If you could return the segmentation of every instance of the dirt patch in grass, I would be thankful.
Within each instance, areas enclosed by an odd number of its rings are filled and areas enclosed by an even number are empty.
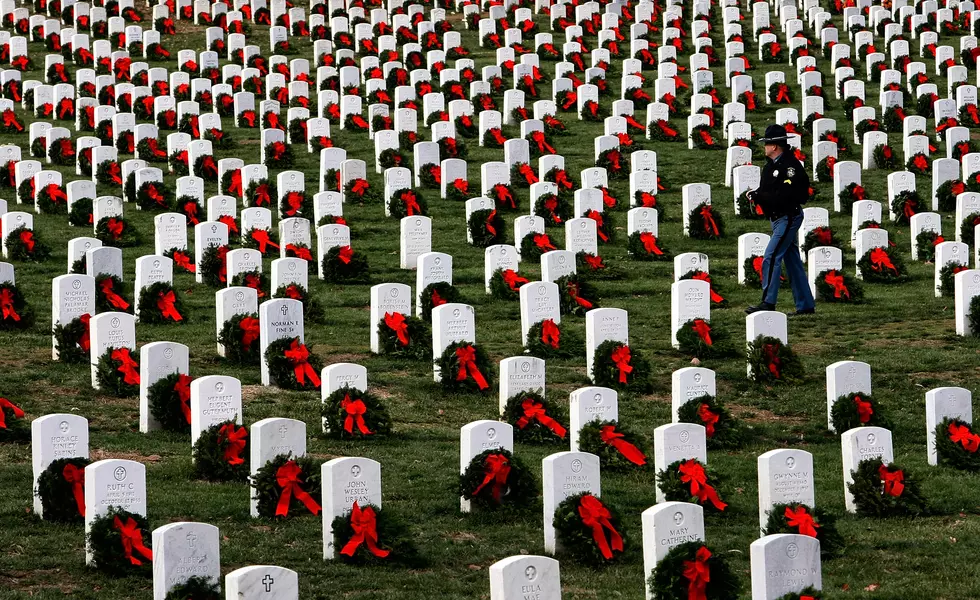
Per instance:
[[[747,406],[729,403],[725,404],[733,416],[747,423],[777,423],[797,425],[803,425],[807,423],[807,417],[802,415],[798,416],[784,416],[778,415],[771,411],[752,406]]]
[[[454,542],[476,542],[481,538],[470,532],[449,532],[444,536],[448,539]]]
[[[57,582],[64,579],[61,569],[46,569],[48,570],[20,571],[8,571],[0,579],[0,583],[6,587],[24,591],[31,596],[40,595],[44,592],[56,589],[66,596],[76,592],[76,587],[63,582],[51,584],[38,585],[34,583],[39,580],[46,582]]]
[[[359,364],[364,361],[368,356],[364,354],[344,353],[340,353],[336,354],[327,354],[324,356],[324,360],[331,364],[343,362],[350,363]],[[396,374],[398,372],[390,372],[389,370],[388,375]]]
[[[155,463],[163,459],[160,455],[146,455],[130,452],[112,452],[101,449],[95,449],[90,452],[90,460],[93,462],[106,459],[119,459],[130,460],[142,463]]]

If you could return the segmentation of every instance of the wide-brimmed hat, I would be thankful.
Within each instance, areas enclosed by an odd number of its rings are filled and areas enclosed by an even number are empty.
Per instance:
[[[763,144],[787,145],[789,137],[785,128],[781,125],[776,124],[768,126],[763,137],[759,141]]]

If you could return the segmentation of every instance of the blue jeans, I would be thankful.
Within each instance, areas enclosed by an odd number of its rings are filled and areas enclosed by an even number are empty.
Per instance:
[[[762,269],[763,302],[776,306],[781,274],[780,264],[784,263],[790,282],[797,310],[811,310],[816,306],[809,286],[807,274],[801,259],[798,246],[798,233],[803,221],[803,215],[800,213],[795,216],[784,216],[772,221],[772,236],[765,251]]]

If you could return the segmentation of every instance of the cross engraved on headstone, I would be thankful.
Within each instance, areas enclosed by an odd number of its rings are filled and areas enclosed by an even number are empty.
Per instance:
[[[284,304],[282,307],[281,305],[280,312],[282,313],[283,317],[285,317],[288,311],[288,309]]]
[[[261,582],[265,588],[265,593],[270,593],[272,586],[275,582],[274,578],[267,574]]]
[[[285,439],[288,429],[285,425],[281,425],[278,431],[280,435],[281,439]]]
[[[192,549],[195,548],[196,543],[197,539],[197,535],[193,533],[188,533],[186,537],[188,547]]]

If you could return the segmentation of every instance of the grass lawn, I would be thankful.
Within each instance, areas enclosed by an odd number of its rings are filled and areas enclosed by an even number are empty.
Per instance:
[[[50,279],[66,272],[66,240],[92,232],[68,226],[65,216],[37,215],[36,235],[54,248],[52,258],[43,264],[17,264],[17,282],[38,314],[37,324],[26,332],[0,333],[0,393],[27,411],[31,419],[53,412],[74,412],[90,419],[91,459],[128,458],[147,464],[148,518],[153,528],[175,521],[202,521],[221,528],[222,573],[251,564],[275,564],[299,571],[301,597],[368,600],[488,598],[488,565],[512,554],[544,552],[540,503],[515,513],[460,515],[456,487],[460,427],[473,420],[496,417],[497,396],[446,395],[432,379],[430,364],[373,357],[369,352],[369,285],[332,286],[311,278],[311,292],[327,306],[324,322],[307,325],[306,341],[327,363],[356,362],[367,366],[371,389],[385,398],[396,423],[392,438],[352,444],[319,436],[319,394],[286,392],[259,386],[259,369],[230,366],[215,355],[214,291],[181,272],[174,280],[189,310],[186,325],[137,327],[138,343],[173,340],[190,346],[191,375],[228,374],[242,379],[246,426],[265,417],[292,417],[308,423],[309,453],[320,461],[342,456],[366,456],[382,463],[384,507],[405,517],[430,564],[421,570],[357,569],[321,560],[321,519],[303,516],[284,523],[248,518],[248,488],[242,484],[210,484],[193,480],[188,436],[161,432],[140,434],[138,400],[107,397],[91,390],[88,369],[50,361]],[[853,306],[818,304],[816,317],[789,321],[789,340],[806,367],[806,380],[798,385],[759,386],[746,380],[744,357],[705,361],[718,374],[718,394],[751,428],[751,440],[738,451],[709,453],[709,464],[726,477],[720,494],[732,507],[723,517],[708,516],[705,535],[713,550],[729,558],[749,597],[749,545],[757,536],[756,456],[772,448],[802,448],[814,454],[817,506],[841,516],[838,525],[848,544],[843,557],[823,564],[825,598],[946,599],[980,598],[980,507],[980,476],[926,465],[925,391],[940,386],[978,387],[980,341],[955,336],[952,299],[933,297],[933,265],[911,262],[909,228],[884,225],[909,264],[910,281],[896,286],[865,285],[866,303]],[[918,478],[931,503],[929,516],[911,520],[876,520],[844,515],[839,439],[825,430],[825,366],[847,358],[871,363],[875,396],[894,422],[895,460]],[[0,597],[148,598],[150,580],[109,578],[84,566],[84,527],[44,523],[31,514],[31,451],[26,445],[0,445]],[[661,242],[673,252],[698,251],[709,254],[711,273],[730,305],[712,312],[712,324],[738,340],[744,336],[744,306],[759,301],[759,291],[737,285],[736,237],[743,232],[768,231],[768,223],[736,217],[731,190],[724,187],[724,150],[689,151],[685,144],[656,144],[638,138],[642,147],[658,151],[660,171],[672,188],[662,196],[669,218],[660,224]],[[612,183],[622,205],[611,213],[617,239],[599,249],[607,264],[623,268],[621,280],[597,282],[604,306],[629,310],[630,344],[650,358],[655,391],[643,396],[620,395],[620,419],[648,439],[644,450],[652,454],[653,428],[670,421],[670,374],[691,361],[671,348],[669,324],[672,263],[630,263],[625,250],[628,185]],[[522,353],[518,302],[492,301],[483,290],[483,250],[465,244],[464,206],[438,198],[438,191],[423,190],[433,221],[432,249],[454,255],[454,280],[477,313],[477,339],[495,361]],[[655,503],[654,471],[602,474],[603,500],[618,507],[629,549],[617,564],[597,570],[562,561],[564,599],[643,598],[640,512]],[[373,283],[400,282],[415,286],[415,272],[398,269],[398,221],[386,218],[381,204],[344,207],[355,249],[368,255]],[[727,224],[725,240],[701,243],[682,236],[681,184],[706,181]],[[581,123],[573,113],[561,115],[571,134],[554,141],[571,175],[593,165],[593,137],[603,134],[601,124]],[[547,362],[547,397],[564,404],[571,391],[587,384],[584,357]],[[135,258],[153,252],[152,215],[129,205],[125,215],[143,234],[143,246],[124,250],[125,280],[132,286]],[[236,129],[231,118],[223,123],[237,144],[215,155],[259,162],[259,130]],[[334,126],[333,141],[351,156],[368,160],[370,185],[383,185],[373,168],[373,143]],[[174,54],[181,48],[204,49],[204,28],[180,21],[177,36],[163,41]],[[842,239],[849,237],[850,216],[833,213],[832,184],[822,182],[812,205],[831,209],[831,225]],[[469,140],[469,180],[479,182],[479,164],[502,159],[502,151],[481,148]],[[296,169],[305,172],[307,189],[318,191],[318,157],[296,148]],[[518,445],[515,450],[540,478],[541,458],[567,448]],[[450,16],[480,68],[493,59],[455,14]],[[885,171],[863,173],[870,199],[886,201]],[[747,50],[758,96],[764,96],[764,71],[753,42]],[[774,107],[762,105],[749,119],[758,134],[774,119]],[[720,57],[725,53],[720,6],[714,6],[712,38]],[[840,102],[829,93],[827,116],[837,119],[839,131],[850,130]],[[832,90],[833,74],[829,60],[819,59],[826,89]],[[584,338],[584,319],[570,316],[562,323]],[[252,36],[268,55],[267,28],[255,26]],[[1,135],[0,142],[19,144],[28,156],[27,136]],[[943,232],[951,240],[956,226],[952,214],[943,214]],[[524,262],[520,270],[533,281],[539,277],[539,265]],[[867,83],[868,104],[876,104],[879,84]],[[41,42],[31,44],[35,65],[43,65]],[[722,69],[714,68],[716,85],[726,93]],[[846,247],[844,266],[853,270],[854,250]],[[788,285],[778,308],[792,310]],[[311,43],[302,41],[299,55],[312,59]],[[616,99],[619,95],[619,71],[609,77]],[[121,195],[121,190],[99,185],[99,195]],[[801,91],[792,83],[793,106],[800,107]],[[888,143],[900,150],[900,134],[890,134]],[[560,248],[564,231],[548,229]],[[751,11],[746,7],[745,33],[750,38]],[[520,191],[521,211],[527,211],[528,192]],[[929,177],[919,177],[919,186],[928,196]],[[648,90],[652,95],[655,72],[646,72]],[[24,78],[43,78],[40,66]],[[941,41],[958,48],[958,41],[947,35]],[[14,210],[15,193],[3,194]],[[790,82],[794,69],[780,64]],[[25,123],[33,119],[17,106]],[[218,193],[210,183],[205,196]],[[75,170],[63,169],[68,182]],[[504,131],[518,137],[517,126]]]

